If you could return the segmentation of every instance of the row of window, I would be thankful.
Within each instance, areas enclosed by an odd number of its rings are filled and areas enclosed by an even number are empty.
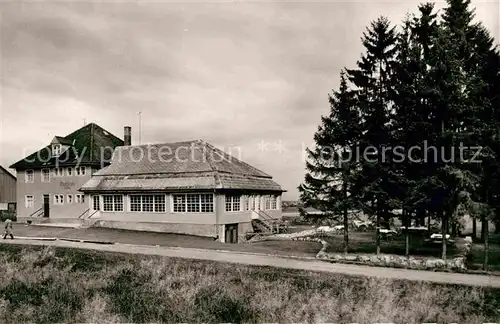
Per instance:
[[[214,213],[214,198],[213,194],[173,194],[173,213]],[[244,210],[277,209],[277,196],[234,196],[226,195],[225,200],[225,208],[226,212],[235,212]],[[164,213],[166,210],[166,200],[165,195],[129,195],[129,211],[134,212],[153,212]],[[124,211],[124,200],[123,195],[103,195],[92,197],[92,204],[93,210],[102,210],[108,212],[120,212]],[[83,194],[71,195],[53,194],[53,205],[72,204],[74,203],[81,204],[85,203],[85,198]],[[32,208],[34,204],[34,196],[28,195],[25,202],[27,208]],[[102,197],[102,207],[101,204],[101,197]]]
[[[83,166],[79,166],[81,167],[72,167],[56,168],[52,169],[52,176],[55,177],[73,176],[74,175],[81,176],[85,176],[86,174],[87,168]],[[91,172],[94,173],[94,170]]]
[[[165,199],[165,195],[131,195],[130,198],[130,211],[137,212],[165,212],[165,205],[166,201]]]
[[[86,176],[87,169],[84,165],[79,167],[71,167],[59,168],[49,169],[41,169],[41,182],[50,182],[51,176],[54,177],[73,176],[73,175],[80,176]],[[25,183],[34,183],[34,170],[25,170]],[[93,168],[92,168],[92,174],[98,170]]]
[[[226,199],[225,204],[226,206],[225,210],[228,212],[232,212],[246,210],[275,210],[278,208],[277,199],[277,195],[257,196],[230,196],[226,195]]]
[[[66,196],[62,194],[56,194],[54,195],[53,196],[53,204],[56,205],[61,205],[65,204],[65,202],[68,204],[74,204],[72,203],[80,204],[84,204],[85,202],[85,196],[82,194],[78,194],[74,195],[70,194],[66,195]],[[32,195],[26,195],[25,198],[25,207],[28,208],[33,208],[34,206],[34,196]]]
[[[104,195],[103,198],[103,210],[106,211],[123,211],[123,196],[121,195]]]
[[[214,213],[214,207],[213,194],[173,194],[173,206],[172,211],[175,213]],[[245,210],[257,210],[261,209],[272,210],[277,210],[277,196],[273,195],[269,196],[232,196],[226,195],[225,210],[228,212],[233,212]],[[129,211],[134,212],[165,212],[166,208],[166,204],[165,195],[130,195],[129,206]],[[102,207],[103,211],[124,211],[123,195],[102,195],[103,203]],[[100,210],[101,206],[100,201],[100,196],[93,196],[93,210]],[[242,199],[244,202],[242,206]]]
[[[178,212],[199,213],[197,212],[206,213],[212,213],[214,210],[213,198],[213,194],[174,194],[173,197],[173,212]]]
[[[193,213],[214,213],[213,194],[175,194],[173,197],[173,212],[182,213],[186,212]],[[129,195],[129,211],[134,212],[151,212],[164,213],[166,210],[166,200],[165,195]],[[102,195],[102,196],[93,196],[92,201],[93,210],[101,210],[101,197],[102,197],[102,210],[106,212],[120,211],[124,211],[124,203],[122,195]]]

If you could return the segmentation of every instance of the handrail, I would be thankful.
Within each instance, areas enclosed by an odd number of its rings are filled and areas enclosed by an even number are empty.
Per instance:
[[[256,219],[255,221],[256,226],[260,228],[261,231],[268,232],[272,232],[273,228],[272,224],[265,222],[259,219]]]
[[[266,213],[262,210],[258,210],[257,212],[260,216],[262,214],[264,217],[265,218],[268,220],[271,220],[274,221],[278,219],[274,218]]]
[[[262,210],[258,210],[260,211],[257,211],[258,215],[262,215],[265,217],[263,217],[266,221],[274,223],[284,224],[284,221],[280,218],[275,218],[266,213]]]
[[[89,219],[99,211],[100,210],[98,210],[94,211],[89,217],[86,218]]]
[[[27,217],[33,217],[33,215],[39,212],[44,208],[42,207],[40,208],[32,213],[33,214],[31,214]]]
[[[264,215],[264,220],[269,223],[269,225],[271,228],[272,229],[274,225],[277,225],[279,229],[280,228],[283,226],[285,229],[285,231],[288,231],[289,227],[289,226],[283,219],[279,218],[275,218],[266,213],[262,210],[257,211],[257,212],[259,216]]]
[[[88,209],[83,212],[83,213],[78,216],[79,219],[81,219],[81,217],[87,213],[90,209],[89,207]]]

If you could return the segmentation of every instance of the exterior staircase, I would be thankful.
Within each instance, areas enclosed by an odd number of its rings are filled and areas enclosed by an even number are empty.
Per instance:
[[[95,216],[98,211],[90,211],[90,209],[88,209],[78,217],[80,219],[81,223],[81,227],[86,228],[91,227],[98,219],[97,217],[93,218],[91,217]]]
[[[253,231],[257,233],[272,233],[272,229],[270,226],[259,219],[253,219],[252,222]]]
[[[32,213],[30,216],[18,219],[18,222],[27,223],[32,224],[36,226],[69,227],[76,228],[87,228],[92,226],[98,219],[98,217],[95,217],[97,211],[90,211],[90,209],[86,210],[76,218],[48,218],[44,217],[44,212],[42,208]]]
[[[44,212],[43,208],[39,208],[39,209],[30,214],[29,216],[25,217],[18,217],[17,220],[18,223],[25,223],[32,224],[41,223],[47,220],[46,219],[44,216]]]
[[[280,218],[274,218],[263,211],[259,210],[253,212],[257,215],[252,220],[252,225],[254,232],[259,233],[275,234],[284,233],[288,232],[288,226],[285,221]]]

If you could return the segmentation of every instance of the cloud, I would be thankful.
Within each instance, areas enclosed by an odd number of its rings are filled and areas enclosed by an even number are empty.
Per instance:
[[[44,146],[56,135],[65,135],[82,126],[84,119],[95,122],[116,135],[122,134],[124,124],[132,126],[134,142],[138,141],[137,112],[142,111],[142,142],[166,142],[201,138],[223,148],[233,146],[240,146],[245,160],[271,174],[289,191],[288,198],[297,198],[296,188],[304,177],[303,143],[310,143],[321,117],[329,111],[327,96],[338,84],[339,70],[346,66],[353,67],[362,50],[360,36],[369,22],[382,14],[398,24],[407,12],[416,10],[418,2],[407,1],[319,2],[172,2],[163,1],[138,3],[123,1],[93,2],[61,2],[12,3],[2,5],[2,103],[0,113],[0,163],[7,166],[23,157],[24,153]],[[476,2],[478,18],[498,37],[500,12],[496,3]],[[281,141],[287,150],[259,152],[256,147],[261,140],[272,144]]]

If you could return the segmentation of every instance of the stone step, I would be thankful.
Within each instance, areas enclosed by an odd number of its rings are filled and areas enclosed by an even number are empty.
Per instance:
[[[49,224],[53,223],[57,223],[76,224],[81,224],[83,220],[84,219],[76,218],[52,218],[48,217],[50,218],[45,218],[44,224],[45,223],[49,223]]]
[[[66,228],[81,228],[82,225],[81,224],[71,223],[39,223],[35,224],[32,224],[32,226],[45,227],[49,227]]]
[[[32,224],[39,223],[40,223],[44,222],[44,218],[42,217],[18,217],[16,222],[25,224],[29,222],[29,220]]]

